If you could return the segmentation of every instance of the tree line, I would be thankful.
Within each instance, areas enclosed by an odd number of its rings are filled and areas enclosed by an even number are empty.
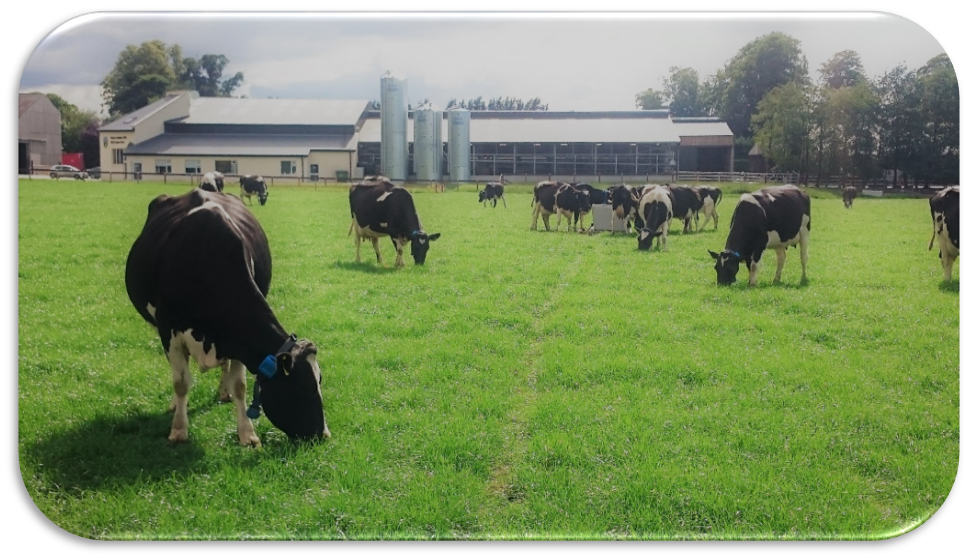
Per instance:
[[[814,83],[809,78],[807,61],[800,49],[800,41],[781,33],[770,33],[747,44],[718,71],[701,82],[694,68],[671,67],[660,89],[649,89],[636,94],[636,105],[642,109],[666,108],[676,117],[712,116],[724,119],[736,136],[737,170],[746,170],[748,150],[756,143],[774,172],[798,172],[805,182],[809,175],[818,183],[831,176],[860,178],[865,181],[884,177],[894,185],[951,184],[959,182],[959,93],[954,69],[948,55],[941,53],[913,71],[901,64],[879,76],[868,77],[858,54],[852,50],[840,51],[820,66],[820,78]]]

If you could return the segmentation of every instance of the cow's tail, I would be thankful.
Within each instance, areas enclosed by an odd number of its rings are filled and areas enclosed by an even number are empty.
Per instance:
[[[933,243],[935,239],[936,235],[936,231],[933,222],[932,225],[932,237],[929,243],[928,251],[931,251],[933,247]]]
[[[351,220],[350,226],[349,228],[348,235],[349,237],[352,233],[354,229],[354,221]]]

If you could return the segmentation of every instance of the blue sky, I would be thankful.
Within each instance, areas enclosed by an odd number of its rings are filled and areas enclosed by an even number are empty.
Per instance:
[[[799,40],[813,73],[836,52],[851,48],[859,53],[869,76],[874,77],[901,63],[913,69],[944,51],[938,41],[917,24],[897,16],[870,13],[865,15],[807,16],[737,14],[713,16],[526,15],[502,16],[421,14],[368,16],[358,15],[97,14],[73,19],[43,39],[26,61],[19,90],[54,91],[83,108],[97,109],[100,102],[99,84],[125,46],[153,39],[182,46],[185,55],[224,54],[231,60],[226,74],[242,71],[247,77],[239,93],[258,98],[379,98],[379,76],[387,71],[407,78],[411,101],[427,98],[442,105],[452,98],[504,96],[539,97],[554,110],[632,110],[636,92],[658,87],[671,66],[694,67],[703,78],[721,68],[745,43],[770,32],[781,31]]]

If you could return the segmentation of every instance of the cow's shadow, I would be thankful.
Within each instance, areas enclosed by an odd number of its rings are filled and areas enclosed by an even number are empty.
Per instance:
[[[374,274],[383,274],[396,272],[399,268],[392,264],[392,260],[397,256],[393,255],[391,259],[391,263],[389,266],[381,265],[375,261],[369,262],[366,261],[358,263],[354,261],[337,261],[330,265],[335,269],[362,272]]]
[[[959,279],[954,279],[956,280],[946,281],[942,280],[939,284],[939,291],[957,294],[959,293]]]

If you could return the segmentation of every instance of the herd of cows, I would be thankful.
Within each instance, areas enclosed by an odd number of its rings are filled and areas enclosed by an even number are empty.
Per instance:
[[[187,399],[191,381],[190,360],[195,360],[201,370],[221,367],[219,400],[234,403],[238,438],[242,445],[261,445],[251,421],[263,411],[271,423],[293,440],[316,440],[330,437],[324,411],[316,344],[289,332],[276,317],[266,300],[273,271],[267,235],[241,198],[255,196],[265,205],[269,192],[260,176],[241,176],[239,197],[224,192],[224,175],[207,172],[198,187],[181,196],[160,196],[150,202],[146,222],[128,255],[124,280],[129,298],[141,316],[157,329],[172,375],[174,394],[170,407],[174,417],[168,439],[172,442],[188,441]],[[682,219],[685,232],[697,227],[700,214],[706,217],[699,231],[712,219],[718,229],[717,207],[722,197],[718,188],[663,185],[632,186],[620,185],[601,190],[588,185],[546,181],[534,186],[531,230],[535,230],[540,215],[548,231],[551,214],[568,219],[568,229],[584,228],[583,219],[595,204],[611,204],[613,233],[615,220],[633,227],[641,250],[650,250],[656,237],[664,249],[670,221]],[[735,283],[741,262],[749,269],[749,285],[755,285],[765,249],[777,250],[776,282],[780,280],[787,247],[799,245],[804,281],[811,221],[810,197],[794,185],[769,187],[741,196],[732,217],[725,247],[721,252],[711,252],[719,285]],[[350,233],[356,235],[356,261],[360,262],[360,243],[364,239],[371,241],[379,263],[383,262],[378,243],[381,237],[389,237],[396,249],[396,266],[404,266],[403,251],[409,243],[415,264],[424,264],[430,245],[442,235],[424,231],[409,191],[380,176],[370,176],[349,188]],[[933,231],[929,251],[937,238],[946,281],[951,279],[952,264],[958,256],[959,188],[950,186],[930,199]],[[479,195],[479,202],[504,200],[504,183],[488,183]],[[246,369],[256,375],[252,404],[246,407]],[[844,190],[844,206],[850,208],[857,191]]]

